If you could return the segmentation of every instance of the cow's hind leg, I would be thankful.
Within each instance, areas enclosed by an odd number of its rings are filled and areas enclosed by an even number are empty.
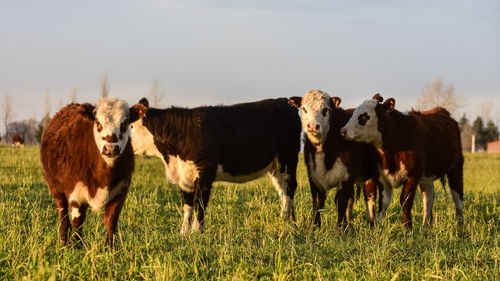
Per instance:
[[[459,225],[463,224],[464,219],[463,214],[463,166],[464,160],[461,154],[459,160],[455,166],[447,175],[450,188],[450,193],[454,203],[455,209],[456,219]]]
[[[430,179],[422,179],[419,184],[423,202],[423,226],[431,226],[433,221],[433,215],[432,213],[434,197],[434,184],[432,180]]]
[[[200,172],[200,176],[195,183],[195,200],[197,211],[197,215],[192,225],[192,232],[203,232],[204,220],[205,212],[208,205],[212,184],[214,180],[215,176],[215,169],[206,168]]]
[[[185,235],[188,234],[191,224],[191,220],[193,212],[194,202],[195,193],[191,192],[181,191],[182,195],[183,209],[183,221],[181,231],[181,235]]]
[[[85,219],[88,206],[84,204],[85,205],[78,204],[77,202],[71,201],[69,205],[69,212],[70,220],[72,227],[72,237],[71,241],[77,246],[81,246],[82,236],[82,226]]]
[[[274,164],[272,170],[268,173],[280,197],[281,201],[281,215],[285,220],[290,218],[295,222],[294,203],[293,201],[295,192],[297,187],[296,174],[296,160],[287,161],[283,162],[277,159]]]
[[[59,227],[59,239],[62,245],[66,245],[68,236],[68,232],[70,224],[69,218],[68,215],[68,203],[66,198],[64,194],[53,194],[54,199],[57,211],[58,211]]]
[[[392,200],[392,190],[393,188],[382,170],[380,170],[379,177],[379,183],[382,187],[382,191],[380,193],[379,191],[379,211],[377,220],[380,221],[384,218],[385,218],[386,212],[389,205]],[[379,190],[380,191],[380,187]]]

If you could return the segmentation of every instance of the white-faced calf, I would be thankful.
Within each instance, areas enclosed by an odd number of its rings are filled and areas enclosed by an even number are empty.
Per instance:
[[[460,224],[463,220],[463,167],[464,159],[462,154],[460,132],[458,124],[450,115],[446,109],[438,107],[428,111],[412,111],[408,113],[403,113],[395,110],[395,100],[390,98],[383,102],[383,98],[378,94],[371,99],[364,102],[356,108],[350,120],[341,131],[345,139],[371,144],[379,150],[383,158],[383,166],[385,177],[384,181],[388,182],[388,189],[384,187],[382,213],[384,213],[391,200],[392,194],[392,187],[403,185],[400,201],[403,211],[403,224],[411,228],[411,211],[417,186],[420,185],[420,191],[423,198],[424,215],[423,224],[430,224],[432,220],[432,207],[434,196],[434,187],[433,182],[437,179],[443,179],[446,175],[450,188],[450,192],[455,205],[456,217]]]
[[[349,220],[354,196],[354,184],[363,182],[369,179],[373,179],[378,182],[380,162],[380,158],[375,150],[371,145],[358,143],[344,140],[340,134],[340,128],[346,124],[352,114],[352,110],[345,110],[339,107],[341,99],[337,97],[330,98],[326,92],[318,90],[310,90],[302,97],[291,97],[289,103],[301,109],[302,127],[306,134],[304,150],[304,156],[308,173],[313,202],[313,220],[315,225],[320,226],[321,222],[320,212],[324,207],[327,192],[331,189],[337,187],[339,188],[336,195],[335,200],[338,212],[338,225],[343,224]],[[364,188],[365,196],[369,221],[373,223],[375,212],[375,202],[376,190],[369,190]]]
[[[112,246],[113,236],[116,230],[119,215],[125,200],[129,187],[134,166],[134,157],[130,139],[129,123],[136,120],[145,113],[146,109],[141,103],[129,108],[125,101],[114,98],[107,98],[98,100],[96,107],[88,103],[82,104],[70,104],[63,108],[55,115],[44,129],[41,141],[41,155],[42,171],[56,206],[59,216],[59,232],[61,243],[66,244],[68,240],[68,231],[71,224],[76,242],[81,241],[81,227],[86,215],[88,206],[97,211],[104,208],[104,221],[107,232],[106,241],[108,246]]]

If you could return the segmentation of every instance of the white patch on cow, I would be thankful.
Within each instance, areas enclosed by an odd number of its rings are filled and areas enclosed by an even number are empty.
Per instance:
[[[186,235],[189,231],[191,218],[193,213],[193,207],[190,206],[186,204],[184,204],[183,209],[184,215],[183,217],[183,221],[181,231],[181,235]]]
[[[288,187],[287,183],[290,176],[287,172],[286,166],[283,172],[280,172],[282,167],[281,167],[277,158],[275,158],[271,163],[270,169],[268,173],[275,188],[278,192],[281,202],[281,215],[283,218],[287,218],[292,215],[294,206],[293,205],[293,200],[287,192]]]
[[[349,198],[347,203],[346,214],[346,220],[349,222],[351,220],[352,216],[353,202],[353,198]]]
[[[99,152],[102,152],[105,145],[108,144],[112,144],[118,146],[121,154],[125,148],[130,135],[130,131],[128,127],[126,131],[121,133],[121,124],[129,118],[129,107],[125,101],[115,98],[102,98],[98,100],[95,108],[95,112],[94,116],[96,121],[100,123],[102,127],[101,131],[98,131],[96,122],[93,127],[93,131],[95,142],[98,148]],[[117,157],[115,156],[108,156],[100,154],[108,165],[112,167]],[[102,139],[111,135],[116,135],[119,141],[111,143]]]
[[[69,197],[69,202],[75,202],[79,204],[77,205],[87,204],[91,207],[93,211],[99,211],[118,194],[122,191],[122,189],[128,185],[127,181],[122,181],[116,185],[112,190],[112,192],[108,192],[111,190],[107,187],[99,187],[93,197],[91,197],[88,191],[88,187],[82,182],[80,181],[76,183],[76,184],[72,192]]]
[[[71,207],[72,209],[70,215],[72,220],[77,218],[80,217],[81,213],[80,215],[79,208]]]
[[[368,220],[371,222],[374,222],[375,220],[375,199],[374,194],[371,194],[365,201],[366,211],[368,216]]]
[[[203,229],[202,225],[199,221],[197,217],[195,217],[194,221],[193,219],[192,227],[191,231],[193,232],[197,232],[199,233],[203,231]]]
[[[380,147],[382,143],[382,137],[380,132],[378,129],[378,118],[375,111],[375,108],[378,103],[377,100],[372,99],[365,101],[355,109],[352,116],[343,128],[346,130],[345,135],[345,139],[352,140],[359,142],[370,143],[374,144],[376,147]],[[363,126],[359,122],[359,118],[361,114],[366,114],[369,118]]]
[[[166,171],[166,177],[171,183],[178,184],[183,191],[188,192],[194,192],[194,184],[195,180],[199,177],[199,171],[197,167],[194,162],[189,160],[187,161],[183,160],[178,156],[168,155],[168,163],[161,157],[164,163]]]
[[[464,218],[463,215],[463,204],[462,199],[461,199],[459,194],[454,190],[450,188],[450,193],[454,202],[456,214],[456,218],[459,223],[463,223]]]
[[[432,223],[432,213],[434,197],[434,180],[433,178],[429,178],[423,177],[419,183],[420,187],[421,194],[423,201],[423,225],[431,225]]]
[[[162,154],[158,150],[154,142],[154,138],[150,131],[143,125],[143,118],[139,118],[136,122],[130,124],[131,137],[131,141],[134,152],[134,154],[139,155],[143,155],[156,156],[160,158],[163,158]]]
[[[392,186],[394,188],[396,188],[402,185],[408,178],[408,170],[407,170],[405,165],[401,162],[399,164],[399,169],[397,170],[393,173],[389,173],[389,172],[386,168],[383,172],[386,176],[389,182]]]
[[[331,97],[325,92],[320,90],[309,90],[303,97],[301,103],[301,116],[302,126],[310,141],[316,144],[322,144],[326,140],[326,136],[329,130],[330,125],[329,122],[332,105]],[[310,127],[315,127],[318,126],[317,130],[311,132]]]
[[[310,170],[310,175],[313,181],[325,192],[335,187],[340,186],[342,182],[347,180],[349,178],[349,174],[347,168],[340,158],[336,159],[331,169],[329,171],[325,166],[324,159],[326,155],[322,152],[316,152],[313,157],[308,163],[308,167]]]
[[[376,220],[381,221],[385,216],[386,211],[392,200],[392,191],[393,187],[390,182],[387,176],[381,168],[379,168],[379,181],[383,186],[383,190],[380,196],[382,196],[382,204],[380,212],[379,212]]]

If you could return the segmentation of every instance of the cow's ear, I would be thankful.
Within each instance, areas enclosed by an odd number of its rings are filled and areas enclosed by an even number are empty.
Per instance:
[[[383,103],[385,108],[385,112],[388,113],[393,111],[395,107],[395,100],[394,98],[390,98],[388,99]]]
[[[332,97],[331,99],[333,103],[334,107],[334,108],[338,108],[340,105],[341,101],[342,101],[340,97]]]
[[[379,94],[381,93],[378,93],[376,94],[371,98],[374,99],[381,103],[382,101],[383,103],[384,98]]]
[[[147,99],[148,98],[143,97],[143,99],[142,97],[138,103],[144,105],[146,108],[147,110],[149,107],[149,103]]]
[[[88,103],[83,103],[85,104],[80,104],[80,105],[83,110],[84,115],[88,117],[89,119],[94,120],[95,118],[95,108],[92,104]]]
[[[129,120],[130,123],[132,123],[143,117],[146,114],[147,108],[144,104],[140,103],[136,103],[138,104],[133,105],[129,110],[130,115]]]
[[[296,96],[292,96],[294,97],[290,97],[288,101],[288,104],[297,108],[300,108],[301,104],[302,97]]]

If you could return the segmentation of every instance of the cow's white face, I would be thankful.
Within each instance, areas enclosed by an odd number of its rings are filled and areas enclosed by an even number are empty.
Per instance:
[[[345,126],[341,130],[341,134],[345,139],[354,141],[367,143],[371,143],[377,146],[381,145],[382,141],[382,137],[380,132],[378,128],[378,118],[376,112],[376,107],[379,103],[376,99],[371,99],[364,102],[355,109],[352,116]]]
[[[101,155],[109,166],[113,166],[114,162],[123,151],[125,148],[130,135],[129,124],[129,107],[125,101],[115,98],[101,98],[98,101],[94,111],[94,123],[93,130],[95,142],[101,154]]]
[[[333,104],[330,98],[326,92],[319,90],[309,90],[303,97],[300,105],[302,126],[310,141],[315,144],[322,144],[325,140],[330,127],[329,122],[331,112]]]
[[[145,155],[162,157],[154,143],[154,138],[150,131],[143,125],[143,119],[141,118],[135,122],[130,125],[131,135],[131,140],[134,152],[134,154],[139,155]]]

